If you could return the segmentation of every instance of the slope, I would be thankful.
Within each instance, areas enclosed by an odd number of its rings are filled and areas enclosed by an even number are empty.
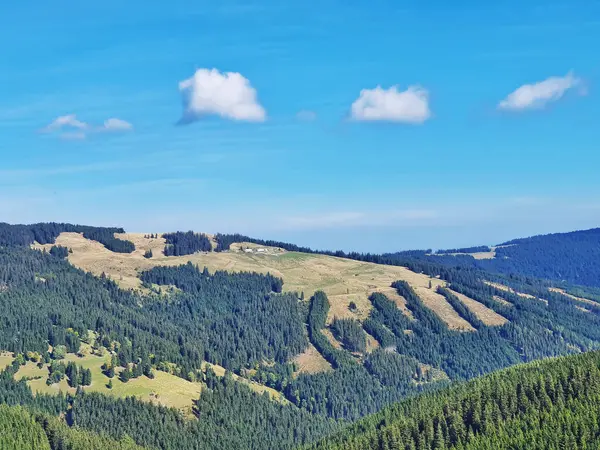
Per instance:
[[[512,240],[493,248],[493,253],[486,258],[481,258],[481,254],[463,254],[426,256],[429,258],[448,265],[457,265],[480,268],[488,271],[509,274],[517,274],[587,286],[600,287],[600,228],[594,229],[536,236]]]
[[[454,449],[469,450],[526,448],[531,449],[572,449],[597,448],[600,443],[600,425],[597,420],[600,409],[600,353],[594,352],[583,355],[565,357],[527,364],[500,371],[464,384],[396,404],[360,421],[339,433],[313,446],[312,449],[350,449],[355,450],[378,449]]]
[[[398,280],[405,280],[422,296],[428,307],[435,311],[451,328],[472,330],[471,326],[454,311],[444,298],[435,292],[436,286],[445,286],[444,282],[399,266],[387,266],[326,255],[292,252],[273,247],[260,246],[250,243],[236,243],[226,252],[201,252],[180,256],[165,256],[162,251],[167,243],[163,237],[151,237],[147,234],[116,234],[116,238],[133,242],[137,249],[131,253],[114,253],[98,242],[87,239],[80,233],[64,232],[59,235],[54,243],[43,245],[35,244],[34,248],[49,250],[54,244],[69,248],[68,260],[75,266],[99,276],[104,273],[124,288],[142,288],[140,273],[153,267],[181,265],[190,262],[201,267],[206,267],[212,272],[223,270],[239,272],[248,271],[274,275],[284,280],[284,289],[289,292],[303,292],[308,296],[319,290],[326,292],[332,304],[328,322],[332,321],[334,317],[364,319],[368,316],[372,307],[368,299],[373,292],[390,291],[391,284]],[[143,256],[149,249],[154,254],[150,259]],[[265,252],[245,251],[257,247]],[[348,308],[352,301],[357,308]]]

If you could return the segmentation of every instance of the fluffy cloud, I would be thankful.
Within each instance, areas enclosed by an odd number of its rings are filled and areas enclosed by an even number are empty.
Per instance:
[[[181,123],[193,121],[205,115],[217,115],[226,119],[242,121],[260,122],[266,119],[265,109],[258,103],[256,91],[247,79],[239,73],[233,72],[222,73],[215,69],[198,69],[192,77],[180,82],[179,89],[182,95],[184,111]]]
[[[429,98],[428,91],[418,86],[412,86],[404,91],[399,91],[397,86],[393,86],[388,89],[378,86],[373,89],[363,89],[360,93],[359,97],[352,103],[350,114],[352,119],[362,121],[385,121],[406,123],[413,124],[421,124],[430,118],[431,114],[429,106]]]
[[[121,132],[133,130],[132,124],[121,119],[113,118],[107,119],[103,125],[97,126],[91,125],[78,119],[74,113],[69,115],[61,116],[52,121],[48,126],[44,127],[41,131],[45,133],[56,133],[61,139],[70,140],[82,140],[87,138],[89,134],[100,132]]]
[[[511,93],[497,105],[500,110],[516,111],[537,108],[543,108],[549,103],[559,100],[569,90],[581,84],[581,80],[575,76],[571,71],[565,77],[551,77],[536,83],[523,85]]]

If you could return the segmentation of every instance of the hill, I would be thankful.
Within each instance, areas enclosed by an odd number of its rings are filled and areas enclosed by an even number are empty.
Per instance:
[[[459,265],[475,267],[494,272],[509,274],[517,274],[581,285],[600,287],[600,228],[594,229],[544,235],[512,240],[492,248],[490,252],[477,252],[471,253],[468,248],[459,253],[448,252],[442,255],[432,256],[440,262],[450,265]]]
[[[456,386],[393,405],[374,415],[361,420],[344,430],[311,447],[315,449],[339,450],[394,449],[428,449],[495,450],[525,448],[534,450],[599,448],[600,442],[600,425],[597,420],[600,410],[600,353],[595,352],[582,355],[559,358],[517,366]]]
[[[130,234],[121,229],[61,224],[16,225],[0,225],[0,307],[3,312],[0,339],[0,363],[10,366],[1,374],[0,403],[23,405],[117,440],[129,435],[137,445],[160,448],[289,448],[314,442],[348,422],[378,411],[394,402],[523,362],[600,348],[600,298],[594,290],[515,274],[505,275],[464,264],[448,264],[460,257],[428,255],[421,251],[384,255],[316,251],[281,242],[265,241],[245,236],[183,232],[160,234]]]
[[[69,427],[58,419],[39,414],[31,413],[26,409],[19,407],[10,407],[0,404],[0,448],[15,450],[59,450],[63,449],[78,450],[103,450],[109,448],[115,450],[143,450],[143,448],[135,444],[131,439],[125,438],[118,440],[80,429]]]

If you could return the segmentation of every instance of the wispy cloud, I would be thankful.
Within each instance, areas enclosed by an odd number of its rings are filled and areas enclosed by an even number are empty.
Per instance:
[[[59,116],[54,120],[41,131],[47,132],[62,131],[66,129],[84,130],[88,128],[88,124],[81,121],[77,119],[76,115],[70,114],[71,115]]]
[[[542,81],[535,83],[522,85],[510,94],[498,104],[498,109],[509,111],[519,111],[531,109],[542,109],[548,104],[556,101],[562,98],[567,91],[581,85],[581,79],[575,76],[573,72],[570,72],[563,77],[550,77]]]
[[[40,130],[43,133],[57,134],[60,138],[67,140],[79,140],[86,139],[91,133],[110,132],[119,132],[130,131],[134,128],[132,124],[121,119],[115,118],[107,119],[102,125],[96,126],[79,120],[75,114],[60,116],[55,119],[48,125]]]
[[[393,225],[400,226],[408,224],[415,224],[434,219],[438,217],[438,212],[433,210],[417,209],[405,209],[407,210],[389,211],[371,211],[365,212],[351,211],[329,212],[318,214],[314,214],[284,217],[279,220],[281,227],[287,229],[316,229],[342,227],[369,226],[380,226]]]
[[[103,123],[105,124],[98,129],[104,131],[128,131],[133,129],[133,125],[130,123],[124,120],[116,118],[110,118]]]
[[[427,90],[418,86],[412,86],[404,91],[399,91],[397,86],[393,86],[388,89],[378,86],[373,89],[363,89],[358,97],[351,106],[350,115],[352,119],[359,121],[381,121],[396,122],[414,124],[422,124],[431,117],[431,113],[429,105],[429,95]]]
[[[182,95],[184,111],[180,123],[188,123],[208,115],[216,115],[226,119],[239,121],[260,122],[266,120],[266,111],[258,101],[256,91],[252,86],[249,80],[239,73],[235,72],[226,72],[222,73],[216,69],[198,69],[192,77],[179,83],[179,89]]]
[[[316,112],[309,110],[300,110],[296,115],[297,120],[308,122],[316,120],[317,116]]]

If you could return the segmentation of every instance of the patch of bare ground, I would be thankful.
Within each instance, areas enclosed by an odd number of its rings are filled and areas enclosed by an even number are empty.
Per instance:
[[[469,254],[475,259],[478,260],[490,259],[494,259],[496,256],[495,247],[492,247],[492,250],[489,252],[478,252]]]
[[[378,341],[371,335],[365,331],[366,337],[366,353],[370,353],[380,347],[380,345]]]
[[[336,339],[332,332],[329,328],[325,328],[321,330],[322,334],[326,337],[333,347],[339,350],[342,350],[343,348],[342,344]]]
[[[591,312],[590,310],[580,306],[576,306],[576,310],[577,309],[581,311],[586,313],[590,313]]]
[[[305,373],[315,373],[332,371],[333,369],[329,362],[322,356],[312,344],[309,344],[309,346],[305,352],[296,356],[293,360],[298,369],[296,374]]]
[[[352,319],[365,320],[369,315],[371,308],[370,302],[365,302],[365,300],[361,294],[340,294],[327,296],[330,303],[330,310],[327,319],[327,323],[330,324],[336,316],[339,319]],[[350,308],[350,303],[354,303],[356,308]]]
[[[427,364],[419,363],[419,366],[423,374],[430,377],[430,381],[422,381],[420,382],[415,380],[413,383],[418,385],[422,385],[433,382],[437,382],[447,380],[449,380],[449,378],[443,370],[435,368]]]
[[[461,293],[451,290],[449,291],[456,296],[480,321],[489,326],[501,326],[508,322],[508,319],[482,304],[468,297]]]
[[[494,259],[496,256],[496,247],[491,247],[491,251],[487,252],[462,253],[451,253],[435,254],[430,256],[459,256],[463,255],[472,256],[475,260]]]
[[[596,306],[600,306],[600,303],[594,301],[586,298],[575,296],[566,292],[564,289],[554,288],[549,288],[549,291],[562,294],[563,295],[573,300],[580,302],[585,303]]]

